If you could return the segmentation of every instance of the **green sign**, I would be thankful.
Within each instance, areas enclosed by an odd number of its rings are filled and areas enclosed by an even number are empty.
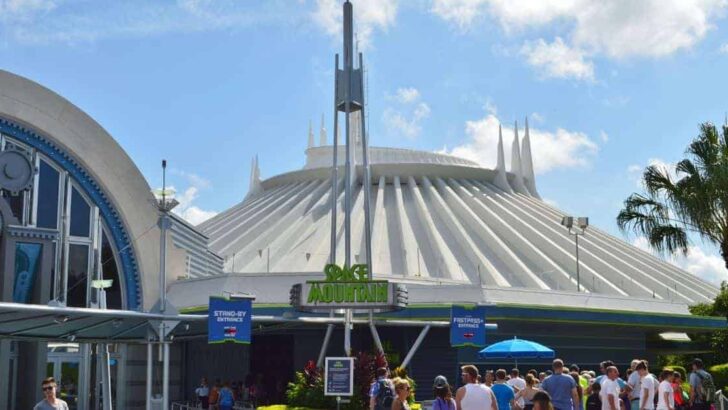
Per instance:
[[[369,280],[368,266],[364,264],[353,265],[349,268],[328,264],[324,270],[325,278],[321,280],[314,280],[295,285],[291,290],[291,304],[299,310],[306,311],[328,310],[345,308],[364,309],[374,309],[382,311],[395,310],[405,307],[407,302],[407,292],[404,285],[389,282],[385,280]]]

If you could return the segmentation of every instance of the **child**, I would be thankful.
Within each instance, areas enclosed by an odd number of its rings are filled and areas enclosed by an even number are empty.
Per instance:
[[[602,410],[602,404],[600,396],[601,386],[599,382],[594,382],[591,386],[591,393],[587,398],[585,410]]]

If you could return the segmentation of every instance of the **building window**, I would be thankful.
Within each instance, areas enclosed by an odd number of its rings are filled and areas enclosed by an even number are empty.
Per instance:
[[[58,227],[60,182],[60,172],[44,160],[40,160],[38,184],[37,219],[37,226],[42,228],[57,229]]]
[[[91,209],[89,205],[78,190],[74,187],[72,187],[71,199],[70,224],[70,235],[80,237],[89,237],[90,233],[90,223]]]
[[[89,253],[89,246],[84,244],[70,244],[68,255],[68,278],[66,294],[67,298],[67,306],[76,307],[87,307],[87,300]]]
[[[15,270],[13,296],[13,302],[18,303],[37,303],[37,300],[33,300],[33,293],[38,269],[42,252],[42,245],[35,243],[16,243],[15,256]]]
[[[111,279],[113,282],[111,287],[106,290],[106,307],[109,309],[122,309],[122,293],[118,267],[113,249],[105,231],[103,231],[102,238],[101,259],[103,279]]]

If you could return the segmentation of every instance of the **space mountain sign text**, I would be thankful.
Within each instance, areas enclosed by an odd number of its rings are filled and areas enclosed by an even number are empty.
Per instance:
[[[291,305],[298,310],[311,312],[335,309],[356,309],[382,311],[390,311],[404,308],[407,304],[407,291],[404,285],[390,282],[385,280],[368,280],[368,266],[364,264],[357,264],[347,268],[328,263],[324,270],[325,278],[321,280],[313,280],[293,286],[290,293]]]

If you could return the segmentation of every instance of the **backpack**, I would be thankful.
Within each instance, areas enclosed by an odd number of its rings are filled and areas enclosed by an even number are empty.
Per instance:
[[[716,388],[712,377],[709,373],[705,372],[697,371],[696,373],[700,379],[700,395],[705,403],[709,404],[714,402],[717,389]]]
[[[232,406],[234,403],[232,392],[229,389],[225,388],[220,391],[220,395],[219,404],[225,406]]]
[[[375,410],[387,410],[391,409],[394,399],[394,394],[389,384],[386,380],[378,381],[379,389],[376,398],[376,403]]]

